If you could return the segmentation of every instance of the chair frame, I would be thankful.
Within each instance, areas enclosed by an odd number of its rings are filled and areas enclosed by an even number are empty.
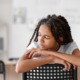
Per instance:
[[[1,59],[0,61],[0,74],[3,74],[3,79],[6,80],[5,75],[6,71],[5,73],[5,64]]]

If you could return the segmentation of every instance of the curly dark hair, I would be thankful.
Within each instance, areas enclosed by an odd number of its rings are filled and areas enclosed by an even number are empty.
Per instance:
[[[37,43],[38,39],[38,33],[40,26],[45,24],[45,26],[46,24],[48,28],[49,26],[49,30],[50,29],[52,34],[55,38],[57,42],[61,45],[64,45],[68,43],[73,41],[71,33],[71,30],[69,25],[67,21],[63,16],[59,15],[58,16],[56,15],[49,15],[45,18],[41,19],[38,23],[36,28],[35,29],[31,39],[30,40],[29,44],[28,45],[30,44],[32,40],[36,41]],[[60,40],[60,37],[63,37],[63,41]]]

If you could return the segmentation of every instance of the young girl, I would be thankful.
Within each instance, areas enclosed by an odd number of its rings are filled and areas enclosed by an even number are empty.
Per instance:
[[[59,63],[64,65],[65,66],[64,70],[69,69],[70,69],[71,64],[75,65],[80,66],[80,62],[79,64],[80,58],[80,52],[75,42],[72,38],[71,33],[70,27],[67,21],[63,16],[59,15],[60,16],[52,15],[48,15],[47,17],[42,19],[39,21],[37,26],[30,41],[26,51],[23,55],[18,61],[16,65],[16,72],[18,73],[25,72],[37,67],[38,66],[39,66],[50,63]]]

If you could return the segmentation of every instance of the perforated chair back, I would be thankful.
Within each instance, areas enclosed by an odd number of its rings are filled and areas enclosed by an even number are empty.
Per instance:
[[[23,80],[77,80],[77,69],[74,70],[73,66],[70,67],[72,68],[68,71],[69,70],[64,71],[64,69],[63,71],[64,65],[60,64],[47,64],[42,66],[41,66],[27,72],[24,72],[23,75]]]
[[[3,75],[3,79],[5,80],[5,65],[3,61],[1,59],[0,62],[0,75],[1,73]]]

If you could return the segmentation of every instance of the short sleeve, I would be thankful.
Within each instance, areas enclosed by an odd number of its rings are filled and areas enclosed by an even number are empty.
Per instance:
[[[72,54],[72,52],[76,49],[78,49],[78,47],[76,43],[76,41],[75,43],[74,41],[70,43],[65,46],[64,49],[67,54]]]
[[[37,42],[33,42],[26,48],[29,49],[34,48],[38,48],[38,46]]]

